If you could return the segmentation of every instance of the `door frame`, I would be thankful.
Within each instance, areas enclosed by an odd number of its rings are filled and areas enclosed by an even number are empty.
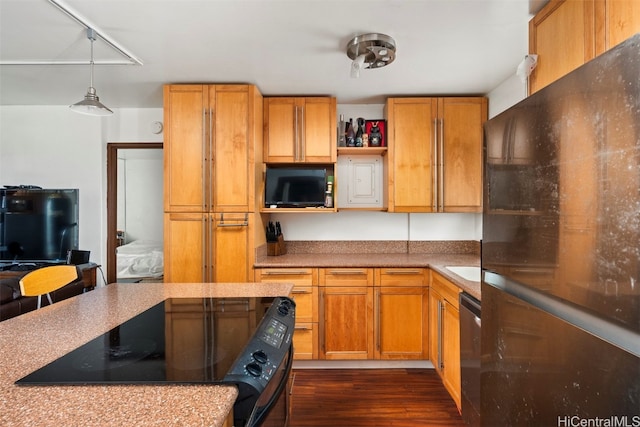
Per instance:
[[[118,173],[117,162],[119,149],[163,149],[163,143],[159,142],[140,142],[124,143],[107,143],[107,236],[106,247],[107,277],[107,283],[112,283],[116,282],[116,272],[117,224],[117,181]]]

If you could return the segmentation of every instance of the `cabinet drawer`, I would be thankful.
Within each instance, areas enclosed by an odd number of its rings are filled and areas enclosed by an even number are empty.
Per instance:
[[[429,282],[429,270],[425,268],[377,268],[375,275],[375,286],[428,286]]]
[[[317,270],[313,268],[267,268],[265,269],[255,269],[254,275],[257,282],[269,283],[270,282],[281,282],[292,283],[297,286],[310,286],[317,285]]]
[[[318,340],[318,328],[317,323],[308,322],[306,323],[298,323],[297,319],[293,338],[294,354],[294,360],[307,360],[318,359],[318,348],[317,344]]]
[[[319,270],[319,284],[322,286],[373,286],[374,280],[373,268],[326,268]]]
[[[318,322],[318,288],[310,286],[295,286],[291,292],[290,297],[296,302],[296,322]]]
[[[461,289],[455,285],[435,271],[431,271],[431,288],[436,291],[451,305],[457,310],[459,309],[459,294],[461,291]]]

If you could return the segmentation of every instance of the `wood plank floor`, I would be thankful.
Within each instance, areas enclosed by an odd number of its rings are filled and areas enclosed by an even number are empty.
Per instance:
[[[295,375],[291,398],[292,412],[289,427],[319,427],[323,426],[342,427],[367,427],[465,426],[455,404],[444,387],[437,373],[432,369],[300,369],[292,371]]]

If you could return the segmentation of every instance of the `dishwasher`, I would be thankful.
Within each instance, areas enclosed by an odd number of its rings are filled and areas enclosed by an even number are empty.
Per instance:
[[[475,298],[468,293],[462,292],[459,297],[460,317],[461,395],[463,421],[470,426],[480,426],[480,367],[481,349],[480,345],[481,333],[481,303]]]

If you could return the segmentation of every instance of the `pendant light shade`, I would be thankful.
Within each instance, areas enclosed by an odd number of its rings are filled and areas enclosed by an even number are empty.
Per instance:
[[[90,77],[90,85],[84,98],[84,99],[74,104],[69,107],[72,111],[83,114],[98,116],[107,116],[113,114],[113,111],[100,102],[95,89],[93,86],[93,70],[94,66],[93,47],[93,43],[95,40],[95,31],[91,28],[87,28],[87,36],[91,43]]]

